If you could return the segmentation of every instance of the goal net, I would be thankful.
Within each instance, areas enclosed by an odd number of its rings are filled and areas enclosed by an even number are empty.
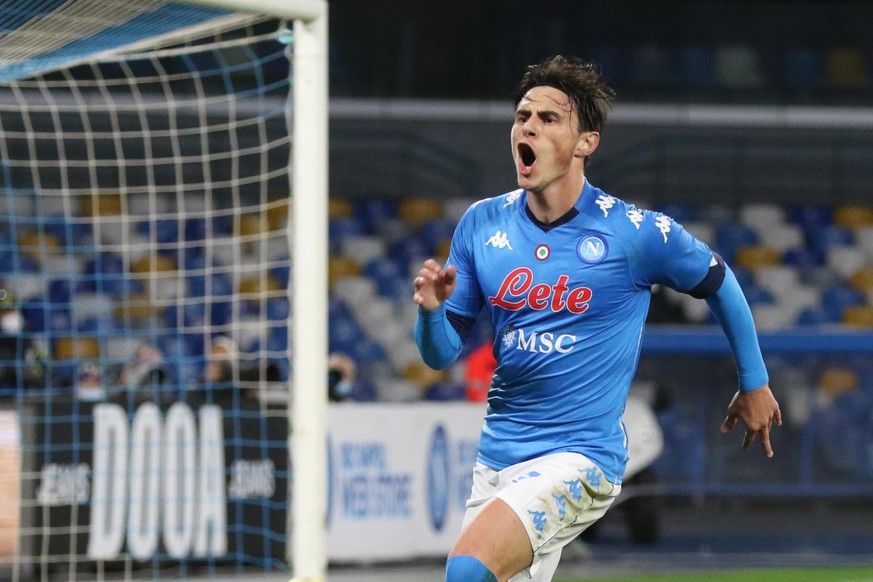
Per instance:
[[[0,36],[0,407],[5,450],[0,473],[0,575],[8,568],[15,580],[60,575],[71,581],[121,576],[125,579],[181,578],[240,568],[285,569],[288,563],[288,384],[292,367],[291,332],[293,190],[302,176],[292,176],[294,59],[300,30],[292,19],[156,0],[77,0],[37,2],[18,0],[4,3]],[[306,365],[318,370],[318,356]]]

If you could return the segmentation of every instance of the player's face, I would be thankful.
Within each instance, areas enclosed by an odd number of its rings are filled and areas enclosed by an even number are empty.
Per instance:
[[[584,157],[592,152],[599,137],[595,132],[580,132],[578,118],[571,100],[563,91],[549,86],[538,86],[528,91],[518,104],[511,133],[512,148],[519,186],[531,192],[541,193],[554,184],[559,184],[570,176],[578,179],[584,165]],[[587,142],[595,143],[592,148]]]

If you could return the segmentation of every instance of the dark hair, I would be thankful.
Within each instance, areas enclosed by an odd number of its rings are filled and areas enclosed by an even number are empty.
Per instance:
[[[519,84],[514,99],[515,107],[533,87],[548,86],[558,89],[568,95],[577,112],[580,130],[601,132],[605,124],[611,101],[614,97],[614,91],[602,81],[599,70],[594,63],[575,57],[566,57],[558,55],[548,59],[540,64],[529,66]]]

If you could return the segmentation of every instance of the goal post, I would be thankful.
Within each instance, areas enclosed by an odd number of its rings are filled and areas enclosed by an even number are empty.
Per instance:
[[[197,4],[276,15],[294,20],[293,106],[293,189],[292,218],[289,222],[293,251],[291,292],[293,311],[293,368],[291,398],[289,405],[292,438],[291,451],[294,466],[292,480],[292,520],[291,559],[295,582],[325,580],[327,560],[325,529],[327,490],[326,426],[327,396],[326,388],[328,335],[327,304],[328,216],[328,6],[326,0],[186,0]]]

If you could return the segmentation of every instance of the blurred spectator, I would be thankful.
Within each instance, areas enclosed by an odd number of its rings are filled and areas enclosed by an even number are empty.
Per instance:
[[[84,361],[78,365],[75,383],[76,396],[81,400],[92,402],[101,401],[106,398],[106,390],[104,386],[103,374],[98,363],[93,361]]]
[[[466,400],[474,402],[486,402],[497,362],[493,354],[493,345],[489,340],[470,352],[466,360],[465,374]]]
[[[167,391],[162,389],[166,375],[164,369],[164,357],[160,349],[148,342],[144,342],[138,346],[130,361],[125,364],[121,372],[120,383],[124,390],[138,402],[146,401],[159,402],[166,397]]]
[[[341,352],[334,352],[329,355],[328,364],[328,397],[331,402],[337,402],[345,400],[350,397],[357,374],[357,369],[355,361],[347,355]]]
[[[4,289],[0,289],[0,388],[45,388],[45,363],[47,359],[47,349],[44,343],[29,333],[15,296]]]
[[[275,363],[241,354],[235,341],[228,336],[217,336],[211,339],[207,363],[203,377],[205,396],[213,401],[236,401],[239,397],[258,398],[259,388],[262,382],[276,382],[281,380],[281,372]]]

